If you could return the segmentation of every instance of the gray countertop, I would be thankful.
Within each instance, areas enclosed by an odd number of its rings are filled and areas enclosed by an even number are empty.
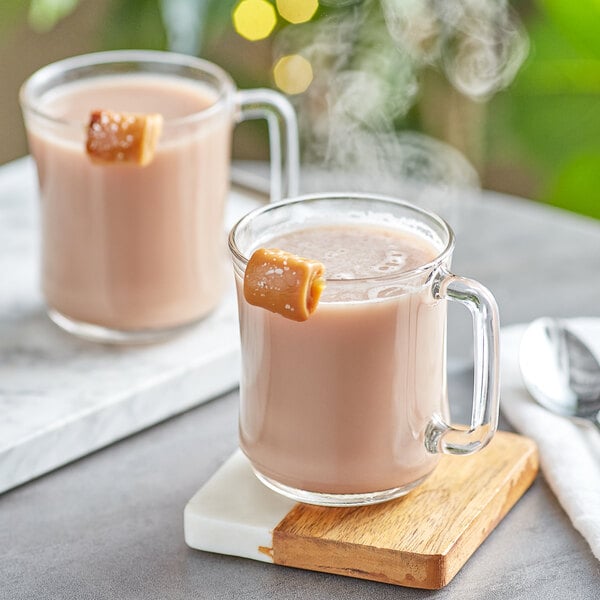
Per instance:
[[[186,502],[237,447],[237,392],[232,392],[0,496],[0,598],[114,598],[299,599],[303,598],[386,599],[410,598],[471,599],[491,598],[536,600],[597,598],[600,592],[600,566],[583,538],[576,532],[541,475],[446,588],[431,592],[288,568],[191,550],[184,544],[182,514]],[[454,271],[478,279],[491,288],[498,299],[503,325],[526,321],[543,314],[561,316],[600,316],[600,223],[521,200],[485,192],[481,198],[462,201],[455,214],[458,239]],[[450,374],[450,390],[460,419],[470,398],[471,371],[457,369]],[[454,326],[454,348],[461,348],[470,334]],[[502,429],[510,427],[501,419]]]

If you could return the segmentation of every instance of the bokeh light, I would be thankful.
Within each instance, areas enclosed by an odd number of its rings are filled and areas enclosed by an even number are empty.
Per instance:
[[[236,6],[233,11],[233,21],[236,32],[243,37],[251,41],[255,41],[263,39],[267,37],[272,33],[277,21],[277,16],[273,5],[265,0],[241,0]]]
[[[276,0],[277,10],[282,17],[293,24],[297,24],[307,22],[313,17],[317,10],[319,4],[318,0]]]
[[[310,62],[302,56],[297,54],[282,56],[274,66],[273,73],[275,83],[279,89],[290,95],[302,93],[308,88],[313,79],[313,71]]]

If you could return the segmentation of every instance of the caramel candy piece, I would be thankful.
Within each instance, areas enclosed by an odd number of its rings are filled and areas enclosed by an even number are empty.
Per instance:
[[[149,114],[145,115],[113,112],[106,110],[98,110],[91,113],[87,134],[86,150],[92,161],[100,163],[128,163],[143,166],[151,162],[162,128],[163,119],[161,114]]]
[[[279,314],[286,318],[301,322],[306,320],[316,309],[321,293],[325,286],[324,266],[316,260],[306,259],[278,249],[268,249],[260,248],[254,252],[247,264],[244,280],[244,297],[248,303]]]

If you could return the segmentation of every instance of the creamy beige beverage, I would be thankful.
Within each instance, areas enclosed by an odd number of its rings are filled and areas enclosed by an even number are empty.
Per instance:
[[[240,431],[241,446],[259,473],[279,483],[301,490],[338,494],[360,494],[410,486],[431,472],[439,457],[425,451],[424,434],[433,414],[446,415],[445,336],[446,309],[444,300],[435,300],[427,278],[431,270],[402,278],[399,274],[426,265],[441,253],[430,241],[408,230],[390,229],[372,225],[311,226],[261,243],[320,261],[325,265],[327,282],[316,311],[305,322],[297,322],[239,300],[243,361]]]
[[[199,319],[215,307],[222,292],[225,251],[223,236],[223,212],[228,183],[230,145],[231,105],[215,106],[216,92],[205,84],[171,75],[131,73],[96,77],[62,85],[45,93],[39,102],[42,111],[52,117],[74,123],[67,128],[32,116],[28,123],[29,145],[37,163],[40,184],[43,236],[43,288],[49,307],[70,319],[118,330],[136,330],[169,328]],[[159,113],[166,121],[152,162],[143,166],[128,164],[95,164],[85,152],[85,126],[92,111],[100,109],[137,113]]]

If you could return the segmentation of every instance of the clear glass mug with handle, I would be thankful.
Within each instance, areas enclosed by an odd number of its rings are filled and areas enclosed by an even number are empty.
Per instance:
[[[440,217],[403,201],[370,195],[331,194],[307,196],[262,207],[243,217],[231,231],[229,240],[238,292],[242,354],[241,400],[239,421],[240,445],[260,480],[273,489],[296,500],[321,505],[348,506],[374,503],[402,496],[430,476],[442,454],[466,455],[481,450],[491,439],[497,427],[499,386],[499,322],[497,306],[492,294],[480,283],[450,273],[455,234]],[[316,310],[306,321],[298,322],[247,302],[243,289],[248,260],[257,248],[278,248],[325,263],[326,284]],[[475,373],[471,423],[465,427],[450,425],[446,381],[446,300],[466,305],[474,323]],[[406,268],[411,256],[424,257]]]
[[[273,200],[298,193],[298,139],[295,112],[285,97],[271,90],[261,89],[238,91],[231,77],[217,65],[189,56],[153,51],[113,51],[74,57],[49,65],[34,73],[22,86],[20,97],[30,148],[36,163],[39,177],[42,242],[42,285],[50,317],[65,330],[97,341],[120,343],[151,341],[174,332],[208,315],[221,300],[226,274],[226,249],[223,218],[229,183],[231,135],[234,124],[245,119],[266,118],[269,125]],[[86,128],[91,112],[102,109],[126,113],[162,114],[162,127],[154,154],[149,164],[97,163],[86,153]]]

